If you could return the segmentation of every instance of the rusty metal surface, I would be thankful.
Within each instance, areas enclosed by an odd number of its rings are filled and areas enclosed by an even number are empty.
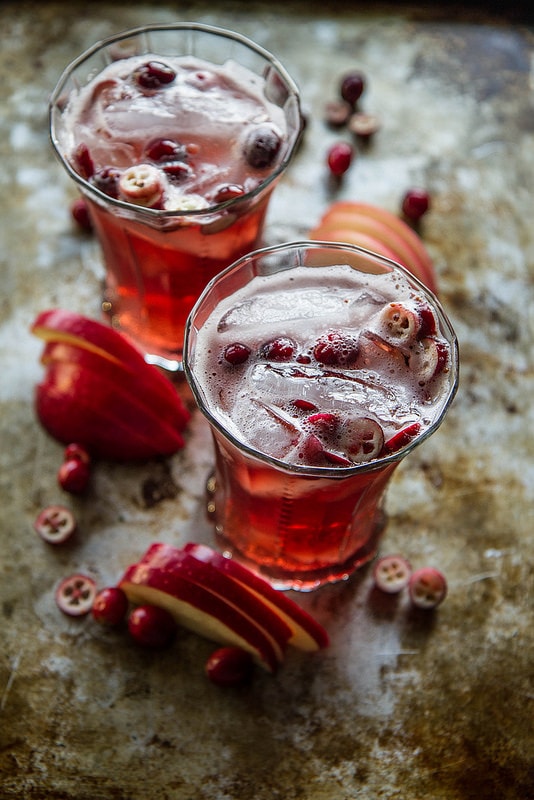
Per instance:
[[[395,7],[345,11],[298,4],[150,4],[2,3],[0,14],[1,137],[0,250],[0,616],[0,797],[99,800],[213,800],[486,799],[525,800],[534,796],[533,442],[534,220],[534,34],[525,24],[475,12]],[[53,588],[61,577],[78,569],[90,572],[102,586],[109,583],[153,541],[211,540],[201,498],[212,452],[204,422],[195,416],[185,450],[165,463],[129,465],[98,464],[88,497],[78,500],[62,497],[54,480],[62,449],[37,426],[31,404],[41,346],[27,331],[37,312],[58,305],[97,317],[100,273],[94,243],[73,229],[67,208],[74,192],[53,157],[47,136],[46,99],[65,64],[93,41],[123,28],[182,17],[233,27],[277,53],[300,85],[309,121],[305,141],[271,208],[267,241],[301,238],[334,197],[364,199],[395,211],[407,185],[426,184],[434,201],[421,233],[436,263],[442,299],[459,334],[462,362],[461,388],[443,428],[402,464],[388,493],[389,524],[382,552],[402,551],[417,567],[430,563],[444,568],[450,584],[449,597],[434,616],[413,615],[404,599],[388,602],[373,592],[369,569],[348,582],[297,599],[329,627],[333,646],[314,658],[291,653],[276,679],[260,673],[246,690],[222,691],[207,682],[201,668],[213,645],[185,632],[171,649],[157,654],[138,651],[123,635],[62,616],[53,603]],[[322,103],[334,92],[338,75],[356,65],[370,77],[364,104],[385,122],[372,147],[364,150],[336,192],[325,178],[324,151],[336,135],[322,124]],[[71,546],[53,549],[38,540],[30,525],[42,505],[62,500],[73,505],[81,531]]]

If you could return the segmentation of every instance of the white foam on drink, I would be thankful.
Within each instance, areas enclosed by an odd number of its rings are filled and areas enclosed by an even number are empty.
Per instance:
[[[302,453],[294,446],[311,431],[307,419],[313,411],[335,414],[341,422],[366,417],[379,423],[387,440],[399,430],[417,421],[425,429],[438,415],[448,394],[447,371],[423,386],[409,364],[409,352],[384,339],[380,312],[391,302],[403,301],[408,306],[420,297],[404,278],[395,274],[376,275],[360,273],[345,265],[316,268],[299,267],[271,276],[257,277],[231,297],[220,302],[198,334],[194,372],[205,393],[211,411],[235,437],[265,453],[282,460],[302,459]],[[345,365],[319,363],[313,354],[317,340],[330,330],[359,341],[356,362]],[[266,358],[262,346],[280,336],[292,339],[297,345],[295,356],[287,362]],[[224,347],[235,342],[250,347],[251,355],[244,364],[230,365],[223,358]],[[295,401],[304,401],[312,410],[295,408]]]

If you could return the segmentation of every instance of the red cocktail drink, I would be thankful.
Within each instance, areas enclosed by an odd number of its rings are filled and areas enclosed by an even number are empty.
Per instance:
[[[189,317],[184,355],[185,372],[200,408],[209,420],[215,444],[215,475],[211,485],[210,509],[223,547],[253,566],[280,588],[312,589],[323,583],[342,579],[374,556],[385,523],[381,505],[388,482],[403,457],[438,428],[456,391],[458,354],[454,333],[437,299],[397,264],[355,247],[304,242],[263,249],[243,258],[212,281],[200,298]]]
[[[76,180],[87,201],[107,269],[103,308],[114,326],[131,336],[151,358],[170,368],[180,368],[185,320],[205,284],[219,271],[260,244],[267,207],[272,192],[292,157],[302,127],[297,90],[287,73],[271,55],[238,34],[192,23],[133,30],[96,45],[67,69],[54,92],[51,107],[52,142],[71,176]]]

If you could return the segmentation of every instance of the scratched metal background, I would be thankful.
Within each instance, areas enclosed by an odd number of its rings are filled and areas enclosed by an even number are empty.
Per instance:
[[[507,15],[472,7],[292,3],[98,2],[5,2],[0,5],[0,403],[0,797],[36,800],[350,800],[471,800],[527,800],[534,797],[533,575],[534,565],[533,335],[534,331],[534,35],[523,7],[512,5]],[[462,359],[461,388],[442,429],[402,464],[388,494],[389,525],[382,551],[401,551],[417,566],[436,563],[446,571],[451,594],[435,616],[413,615],[403,598],[391,602],[374,594],[368,569],[349,582],[297,599],[326,624],[332,637],[332,649],[311,659],[292,652],[276,679],[260,674],[246,690],[222,691],[207,683],[201,668],[213,645],[183,632],[170,650],[157,654],[138,651],[122,634],[63,617],[53,603],[53,586],[68,572],[86,570],[102,585],[110,583],[154,541],[211,540],[203,514],[203,484],[212,457],[205,423],[195,416],[185,451],[165,462],[131,465],[98,464],[87,499],[63,498],[54,481],[62,450],[36,425],[31,394],[40,374],[40,345],[27,330],[40,309],[61,305],[97,317],[101,274],[94,242],[74,229],[67,210],[74,191],[51,153],[47,132],[47,98],[63,66],[93,41],[130,26],[179,18],[200,20],[237,29],[278,54],[300,85],[308,123],[305,140],[271,207],[266,237],[271,242],[303,237],[333,198],[363,199],[396,211],[404,189],[415,183],[429,187],[434,204],[420,231],[436,263],[442,299],[459,333]],[[337,135],[322,124],[322,109],[345,69],[361,68],[370,78],[363,107],[382,116],[383,128],[335,191],[325,177],[324,152]],[[46,547],[30,527],[42,505],[67,500],[78,515],[81,533],[64,549]]]

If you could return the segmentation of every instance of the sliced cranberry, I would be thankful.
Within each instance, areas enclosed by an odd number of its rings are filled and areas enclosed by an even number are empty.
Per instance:
[[[91,461],[90,456],[86,448],[82,445],[78,443],[70,443],[65,447],[64,452],[64,460],[67,461],[72,459],[81,461],[89,465]]]
[[[244,154],[247,161],[250,166],[256,169],[262,169],[272,165],[280,149],[282,141],[280,133],[271,125],[263,124],[252,130],[246,138],[244,149]]]
[[[448,347],[443,341],[430,337],[426,337],[416,344],[412,349],[409,359],[409,365],[411,370],[417,375],[420,385],[423,385],[442,372],[445,368],[448,362]]]
[[[159,171],[155,166],[148,164],[138,164],[127,168],[122,174],[119,181],[119,193],[123,200],[138,205],[149,207],[153,206],[161,199],[164,189]]]
[[[417,607],[423,609],[433,609],[443,602],[447,594],[447,582],[445,576],[437,569],[430,567],[425,567],[415,571],[411,576],[409,583],[409,592],[412,603]]]
[[[80,494],[84,492],[88,485],[90,477],[90,468],[88,464],[78,459],[71,458],[63,463],[60,467],[57,474],[58,484],[63,490],[72,494]]]
[[[212,195],[212,200],[214,204],[225,202],[245,194],[245,190],[243,186],[239,184],[220,184],[214,191]]]
[[[248,359],[251,353],[251,351],[249,347],[241,343],[233,343],[226,346],[223,353],[224,360],[233,365],[237,365],[245,363]]]
[[[414,422],[397,432],[385,442],[384,447],[385,451],[392,453],[397,451],[409,444],[420,432],[421,426],[419,422]]]
[[[62,580],[56,589],[55,594],[55,599],[58,606],[62,612],[70,616],[83,616],[91,611],[96,594],[96,585],[93,579],[85,575],[77,573]]]
[[[335,177],[340,177],[347,172],[351,165],[354,153],[353,147],[348,142],[336,142],[327,150],[327,164],[331,174]]]
[[[353,466],[353,462],[340,454],[333,451],[324,450],[324,456],[326,460],[335,466],[344,467],[348,467]]]
[[[145,149],[145,154],[148,159],[158,163],[170,161],[185,160],[187,157],[187,151],[185,146],[175,140],[166,138],[158,138],[150,142]]]
[[[263,358],[275,361],[289,361],[294,355],[296,348],[296,343],[291,339],[287,337],[278,337],[266,343],[260,348],[260,356]]]
[[[314,434],[309,434],[303,438],[300,446],[299,457],[305,464],[315,465],[324,460],[324,446],[318,437]]]
[[[418,334],[422,320],[416,310],[400,302],[391,302],[384,307],[380,314],[380,320],[389,338],[400,344],[407,344],[415,340]]]
[[[88,232],[92,231],[93,227],[92,221],[89,212],[87,203],[84,198],[78,198],[72,202],[70,209],[72,218],[82,230]]]
[[[402,200],[402,212],[408,219],[415,222],[419,221],[424,214],[426,214],[430,207],[430,195],[425,189],[419,188],[412,188],[406,192]]]
[[[359,344],[357,340],[339,331],[329,331],[318,339],[314,347],[313,352],[315,358],[318,362],[326,365],[345,366],[354,362],[358,356],[359,350]]]
[[[124,621],[128,608],[128,600],[124,591],[118,587],[107,587],[100,591],[95,597],[92,608],[92,614],[94,619],[101,624],[109,626],[116,626]]]
[[[158,89],[173,82],[176,77],[176,73],[170,66],[158,61],[150,61],[137,68],[134,73],[134,79],[137,84],[143,88],[150,89]]]
[[[373,114],[362,112],[356,112],[349,117],[348,124],[348,128],[350,132],[362,139],[367,140],[376,134],[379,130],[381,126],[379,118]]]
[[[74,152],[74,165],[76,170],[82,178],[89,179],[94,175],[95,170],[94,163],[89,150],[85,143],[80,143],[76,148]]]
[[[193,175],[193,170],[188,164],[182,161],[177,161],[175,162],[168,162],[162,165],[162,170],[172,183],[180,183]]]
[[[324,112],[324,118],[326,123],[333,128],[338,128],[344,126],[349,119],[352,109],[350,104],[342,100],[338,101],[330,101],[325,105]]]
[[[246,683],[251,679],[253,671],[253,662],[251,654],[241,648],[228,646],[217,649],[211,654],[206,663],[206,674],[210,681],[219,686],[228,687],[240,686]]]
[[[353,463],[361,463],[366,462],[378,457],[382,451],[384,443],[384,434],[382,428],[379,423],[371,418],[365,417],[360,417],[346,422],[344,428],[341,441],[344,451]]]
[[[373,570],[373,576],[375,584],[380,590],[390,594],[398,593],[408,585],[412,571],[410,563],[403,556],[397,555],[390,555],[380,558],[376,563]]]
[[[365,90],[366,82],[364,74],[359,71],[352,71],[343,76],[340,85],[340,94],[343,99],[352,106],[354,106],[360,98]]]
[[[418,312],[420,319],[420,325],[418,335],[421,338],[435,335],[437,332],[437,322],[435,314],[432,308],[426,304],[418,307]]]
[[[122,171],[114,167],[104,167],[96,172],[93,176],[91,182],[94,187],[105,194],[113,198],[118,198],[119,192],[119,183]]]
[[[128,630],[136,642],[146,647],[154,648],[158,648],[166,646],[170,644],[176,633],[177,625],[174,619],[170,613],[164,609],[153,605],[139,606],[133,610],[128,619]]]
[[[72,512],[68,509],[61,505],[52,505],[43,509],[36,518],[33,524],[35,530],[44,541],[53,544],[60,544],[66,542],[73,535],[76,530],[76,521]]]

